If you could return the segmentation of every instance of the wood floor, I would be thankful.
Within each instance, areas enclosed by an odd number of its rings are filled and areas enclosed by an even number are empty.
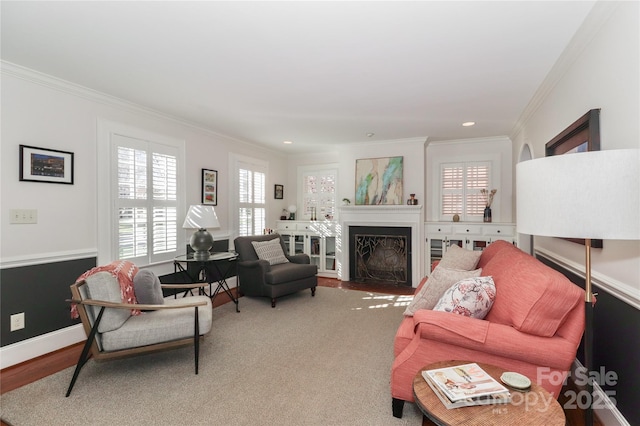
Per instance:
[[[75,365],[82,349],[82,342],[5,369],[0,372],[0,393],[4,393],[33,382],[67,368]],[[346,282],[328,278],[319,278],[318,284],[321,286],[399,295],[414,294],[411,287],[388,284],[374,284],[368,283]],[[582,411],[577,409],[571,410],[565,409],[567,421],[567,426],[584,425],[584,415]],[[214,299],[213,307],[219,306],[230,301],[224,293]],[[596,417],[594,424],[598,426],[603,426]],[[0,420],[0,426],[13,426],[4,422]],[[391,398],[389,398],[389,411],[391,416]],[[428,420],[424,420],[423,425],[431,424]],[[560,397],[559,402],[563,405],[564,398]]]

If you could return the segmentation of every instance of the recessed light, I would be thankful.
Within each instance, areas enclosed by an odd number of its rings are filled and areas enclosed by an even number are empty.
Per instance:
[[[370,138],[374,136],[376,134],[372,132],[370,132],[365,135]]]
[[[294,142],[287,140],[283,141],[284,144],[291,144]]]
[[[469,127],[475,125],[476,123],[472,121],[470,121],[462,123],[462,126],[467,127]]]

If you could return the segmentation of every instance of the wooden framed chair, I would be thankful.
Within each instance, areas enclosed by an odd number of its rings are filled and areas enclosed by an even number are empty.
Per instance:
[[[199,339],[210,332],[212,321],[212,309],[211,300],[206,296],[197,296],[163,300],[165,304],[129,304],[121,302],[120,286],[116,278],[108,272],[98,272],[70,286],[72,297],[69,301],[76,306],[87,337],[66,395],[70,395],[81,369],[89,359],[102,360],[136,355],[194,344],[194,354],[195,374],[198,374]],[[162,284],[163,288],[186,289],[202,287],[208,283],[196,284]],[[141,310],[141,315],[132,315],[132,310]]]

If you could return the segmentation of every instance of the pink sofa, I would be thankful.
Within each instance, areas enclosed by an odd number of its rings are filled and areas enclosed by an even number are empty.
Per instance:
[[[562,383],[575,357],[584,329],[584,290],[570,282],[566,277],[505,241],[495,241],[483,251],[477,267],[482,269],[482,276],[492,276],[496,286],[496,297],[493,305],[486,317],[482,320],[440,311],[418,310],[413,317],[405,316],[400,325],[394,340],[394,360],[391,371],[391,387],[393,416],[401,417],[405,401],[414,402],[412,383],[418,371],[430,363],[446,360],[462,360],[492,364],[508,370],[522,373],[543,387],[557,398],[562,387]]]

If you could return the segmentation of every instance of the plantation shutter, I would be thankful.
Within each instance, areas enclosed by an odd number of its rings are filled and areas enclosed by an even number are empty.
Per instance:
[[[441,205],[440,220],[451,220],[452,216],[458,213],[462,221],[473,221],[482,217],[485,205],[485,201],[480,192],[481,189],[487,189],[490,187],[491,167],[491,162],[470,162],[466,163],[441,163]]]
[[[241,162],[238,171],[238,190],[239,208],[238,212],[239,236],[261,235],[265,227],[266,219],[266,175],[263,171],[257,170],[257,166]]]
[[[126,259],[140,263],[152,263],[173,258],[177,251],[177,206],[178,169],[177,148],[114,134],[113,140],[116,155],[117,171],[115,175],[118,194],[115,201],[116,205],[117,253],[118,259]]]

